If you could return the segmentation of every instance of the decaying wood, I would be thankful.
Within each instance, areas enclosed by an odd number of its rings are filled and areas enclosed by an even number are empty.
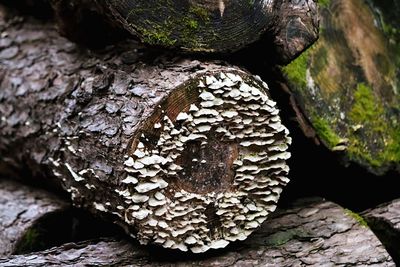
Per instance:
[[[21,244],[28,233],[43,217],[56,212],[61,212],[67,209],[68,204],[48,193],[40,190],[31,188],[11,181],[0,180],[0,257],[8,256],[14,253]]]
[[[323,2],[323,7],[321,11],[321,35],[318,41],[308,50],[283,70],[289,81],[290,89],[298,104],[319,138],[330,150],[338,152],[351,161],[360,164],[375,173],[381,174],[392,168],[397,168],[400,172],[400,103],[399,84],[400,57],[398,52],[400,47],[400,34],[397,30],[400,26],[400,20],[398,14],[400,10],[399,3],[394,1],[332,0]],[[310,133],[301,116],[299,120],[303,125],[307,135]]]
[[[366,211],[362,213],[362,215],[368,223],[371,228],[384,244],[388,251],[391,255],[396,263],[399,265],[400,261],[400,199],[399,198],[388,203],[385,203],[375,208]]]
[[[267,85],[258,78],[236,67],[229,66],[222,62],[204,62],[145,52],[137,43],[130,41],[96,52],[82,49],[58,35],[51,25],[14,16],[10,19],[3,13],[3,21],[0,25],[3,38],[0,49],[1,68],[0,73],[0,171],[16,176],[27,177],[21,170],[28,170],[35,177],[47,177],[70,193],[74,204],[104,215],[120,224],[143,243],[153,242],[170,248],[200,252],[213,248],[225,247],[229,242],[244,239],[273,212],[283,187],[288,181],[286,160],[291,155],[286,151],[291,140],[286,129],[281,123],[276,105],[269,97]]]
[[[0,259],[0,265],[15,266],[26,264],[33,266],[51,266],[81,264],[94,264],[98,266],[214,266],[220,267],[229,266],[395,266],[389,255],[374,234],[366,227],[361,225],[343,209],[335,204],[317,199],[303,200],[296,203],[293,208],[276,212],[269,222],[264,223],[262,227],[248,239],[242,243],[235,244],[217,253],[202,256],[195,259],[166,251],[154,250],[154,248],[144,248],[125,241],[102,240],[85,242],[77,244],[68,244],[38,253]]]

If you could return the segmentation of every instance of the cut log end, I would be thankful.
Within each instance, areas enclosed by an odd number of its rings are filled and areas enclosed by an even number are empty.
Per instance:
[[[173,47],[178,47],[190,51],[215,52],[238,50],[243,46],[259,39],[270,19],[264,12],[264,1],[259,0],[238,2],[234,1],[221,0],[201,1],[197,0],[183,1],[169,1],[167,2],[155,0],[147,1],[137,1],[125,0],[123,1],[106,1],[115,15],[129,31],[139,35],[144,42],[154,45]],[[271,6],[270,2],[267,6]]]
[[[239,50],[265,37],[265,35],[271,36],[275,46],[283,61],[287,63],[315,41],[318,36],[318,15],[316,2],[312,0],[302,1],[267,1],[263,0],[245,1],[215,0],[202,1],[198,0],[178,1],[177,0],[165,2],[156,0],[146,1],[138,1],[125,0],[121,1],[105,1],[107,6],[124,27],[132,33],[139,36],[141,40],[152,45],[177,48],[192,52],[231,52]]]
[[[71,196],[73,204],[110,219],[119,224],[143,243],[156,243],[168,248],[200,252],[225,246],[232,241],[244,239],[263,222],[274,209],[282,188],[288,181],[287,177],[288,168],[285,162],[289,155],[286,151],[290,140],[287,129],[281,124],[276,105],[269,97],[267,86],[259,78],[226,63],[186,60],[166,55],[155,55],[145,52],[133,54],[139,58],[127,65],[121,56],[141,48],[137,43],[128,41],[99,52],[83,51],[59,36],[51,25],[25,19],[13,24],[7,24],[7,53],[3,53],[4,77],[0,92],[0,109],[5,115],[0,122],[0,161],[7,169],[18,170],[25,166],[42,177],[48,176],[54,184],[61,185]],[[35,43],[37,58],[30,56],[30,49],[24,49]],[[14,77],[24,77],[24,81],[14,86]],[[12,41],[23,35],[27,37],[19,43]],[[42,79],[31,75],[33,69]],[[57,70],[56,79],[49,70]]]
[[[266,95],[267,85],[243,73],[225,73],[221,72],[196,78],[169,95],[143,125],[133,141],[125,164],[128,177],[122,181],[125,205],[124,214],[126,224],[137,226],[139,240],[144,243],[155,242],[169,248],[176,248],[185,251],[189,249],[196,253],[205,251],[211,248],[225,247],[229,242],[244,239],[265,220],[270,212],[274,211],[283,186],[288,182],[287,176],[288,168],[285,161],[291,155],[286,151],[291,139],[287,136],[288,131],[281,123],[275,103]]]

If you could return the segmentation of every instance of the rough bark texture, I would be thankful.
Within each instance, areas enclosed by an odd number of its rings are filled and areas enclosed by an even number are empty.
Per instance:
[[[289,89],[293,94],[300,108],[315,131],[310,131],[306,120],[300,116],[299,120],[303,125],[307,135],[313,137],[317,136],[330,150],[338,152],[349,160],[360,164],[374,173],[381,174],[392,168],[399,170],[400,156],[400,103],[399,84],[400,59],[399,55],[400,37],[398,29],[400,25],[399,12],[399,1],[330,0],[322,3],[321,16],[321,35],[319,40],[308,50],[283,70],[290,83]]]
[[[392,201],[388,203],[383,204],[377,207],[366,211],[361,214],[365,219],[368,223],[371,228],[384,244],[391,255],[398,265],[400,262],[400,199]]]
[[[313,200],[303,200],[296,203],[293,208],[278,212],[246,241],[231,246],[217,254],[203,255],[196,260],[190,257],[183,257],[168,251],[155,251],[150,248],[145,249],[123,241],[106,240],[86,242],[78,244],[68,244],[38,253],[0,259],[0,266],[18,266],[22,264],[28,264],[32,266],[49,266],[82,264],[94,264],[98,266],[125,266],[129,265],[140,266],[396,266],[379,241],[367,227],[360,225],[358,221],[347,212],[335,204],[314,198]]]
[[[70,193],[74,204],[108,216],[125,227],[128,232],[144,243],[155,242],[167,247],[202,252],[210,248],[224,247],[231,241],[244,239],[265,220],[268,214],[274,210],[283,186],[288,182],[286,159],[291,155],[286,151],[290,142],[287,129],[281,124],[276,105],[269,97],[267,85],[259,79],[238,68],[228,66],[221,62],[210,63],[144,52],[138,44],[130,41],[96,52],[84,50],[58,36],[52,26],[16,16],[7,17],[3,11],[0,15],[1,44],[0,57],[2,61],[0,72],[0,171],[18,176],[23,168],[36,177],[47,177]]]
[[[61,212],[68,208],[68,204],[60,200],[54,196],[46,192],[30,188],[14,182],[4,180],[0,180],[0,256],[4,257],[13,254],[26,236],[29,235],[29,231],[33,229],[34,225],[45,216],[55,212]]]

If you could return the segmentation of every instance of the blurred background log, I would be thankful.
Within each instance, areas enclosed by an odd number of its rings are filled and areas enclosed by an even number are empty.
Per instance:
[[[398,1],[383,1],[345,0],[333,0],[321,2],[321,35],[319,41],[283,70],[289,84],[288,88],[284,85],[285,90],[290,91],[296,102],[294,106],[298,106],[298,120],[307,136],[322,142],[327,148],[343,156],[348,161],[357,163],[375,174],[383,174],[392,168],[400,172],[400,96],[399,92],[400,40],[399,30],[400,20],[397,15],[400,10]]]

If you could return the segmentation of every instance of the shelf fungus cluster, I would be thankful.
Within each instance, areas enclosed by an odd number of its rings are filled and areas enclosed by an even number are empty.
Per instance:
[[[283,187],[288,183],[288,167],[285,162],[291,155],[286,151],[291,141],[287,130],[282,124],[274,101],[269,98],[266,84],[257,80],[247,80],[235,72],[229,73],[219,72],[202,76],[185,87],[186,92],[179,97],[171,94],[159,107],[143,124],[141,130],[133,140],[131,149],[124,162],[127,177],[121,181],[120,188],[116,190],[126,205],[120,211],[126,223],[137,228],[137,238],[143,243],[157,243],[165,247],[198,253],[227,246],[230,242],[245,239],[275,210],[276,204]],[[174,100],[179,106],[172,104],[170,98],[179,98]]]
[[[200,253],[210,249],[224,247],[230,242],[244,239],[261,224],[274,209],[282,189],[288,182],[286,161],[290,155],[287,150],[291,140],[288,136],[288,131],[281,123],[275,102],[270,99],[267,86],[258,77],[222,61],[204,61],[187,59],[171,54],[147,50],[135,41],[127,40],[97,51],[88,51],[60,37],[52,24],[31,19],[14,19],[11,15],[12,23],[5,23],[4,47],[0,92],[0,174],[18,177],[45,184],[68,192],[74,205],[123,226],[126,231],[143,243],[154,243],[169,248]]]

